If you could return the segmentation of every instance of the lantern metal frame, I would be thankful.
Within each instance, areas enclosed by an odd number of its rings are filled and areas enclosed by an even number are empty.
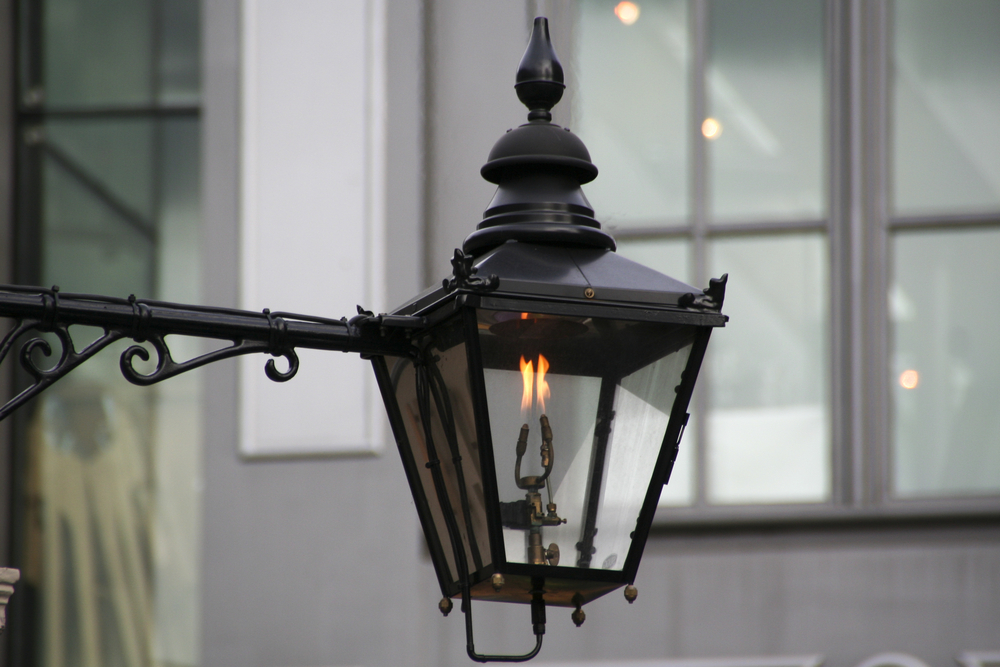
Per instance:
[[[609,590],[633,583],[643,549],[651,527],[661,486],[668,480],[682,432],[687,423],[687,410],[712,328],[725,325],[726,317],[719,312],[726,279],[712,280],[713,286],[697,297],[691,292],[655,294],[662,305],[652,303],[651,294],[643,294],[644,302],[605,301],[586,297],[576,285],[541,283],[532,285],[522,271],[520,275],[492,275],[480,284],[455,289],[441,288],[396,311],[396,316],[417,317],[428,323],[428,329],[457,316],[462,317],[475,412],[480,465],[486,500],[489,542],[492,548],[490,567],[473,575],[471,585],[480,587],[478,598],[490,599],[488,577],[497,572],[529,581],[536,577],[552,577],[552,566],[511,563],[506,560],[498,511],[500,502],[494,465],[492,433],[490,426],[475,309],[521,312],[693,326],[698,329],[674,403],[658,459],[650,479],[663,481],[651,483],[642,507],[633,542],[622,570],[606,570],[558,566],[558,577],[570,580],[584,580],[606,583]],[[389,415],[414,497],[422,495],[415,462],[412,458],[401,416],[396,408]],[[444,554],[426,504],[417,505],[434,561]],[[386,405],[394,404],[392,382],[384,358],[374,359],[376,374]],[[460,586],[445,580],[440,567],[438,573],[443,593],[447,596],[460,594]],[[577,607],[570,597],[554,604]],[[488,254],[479,263],[490,267]],[[630,262],[621,259],[622,268],[627,268]],[[599,596],[584,596],[583,603]],[[599,286],[594,291],[596,295],[605,291]],[[551,294],[539,294],[539,286]],[[507,285],[517,286],[508,292]],[[678,306],[677,301],[691,305]]]
[[[583,605],[622,586],[632,587],[654,517],[662,485],[668,481],[688,417],[687,411],[712,328],[723,326],[728,319],[721,312],[727,278],[712,280],[709,288],[700,292],[660,274],[660,289],[651,289],[648,269],[604,250],[539,245],[520,242],[500,244],[474,261],[472,256],[457,249],[453,262],[456,276],[394,311],[393,316],[416,317],[427,323],[424,334],[461,320],[475,417],[480,479],[483,485],[490,561],[488,566],[469,568],[465,548],[474,549],[471,525],[466,530],[468,545],[463,542],[455,516],[468,518],[468,507],[454,508],[439,474],[441,451],[437,451],[427,430],[422,435],[429,448],[429,461],[416,461],[395,395],[395,382],[383,356],[372,361],[444,598],[442,611],[450,610],[448,598],[460,596],[466,617],[468,654],[475,660],[525,660],[538,651],[520,656],[485,656],[475,653],[471,623],[472,599],[516,601],[538,606],[536,591],[544,588],[544,605],[575,607],[574,622]],[[685,326],[694,329],[692,346],[675,397],[622,570],[512,563],[505,552],[493,441],[478,330],[477,309]],[[525,253],[547,256],[563,253],[574,255],[561,263],[568,270],[561,280],[550,280]],[[432,516],[429,496],[434,494],[445,518],[448,544],[444,543]],[[433,488],[427,488],[418,471],[421,463],[432,470]],[[452,579],[446,558],[450,547],[457,572]],[[461,475],[460,454],[455,450],[450,451],[456,470]],[[430,407],[421,406],[421,416],[426,430]],[[496,575],[503,576],[503,592],[493,583]],[[601,268],[588,278],[585,271],[593,265]],[[597,509],[588,506],[588,519],[592,523]],[[589,502],[597,502],[597,495],[590,493]],[[551,256],[547,265],[560,265]],[[545,631],[536,624],[536,636]]]
[[[450,597],[460,596],[465,617],[468,656],[477,661],[524,661],[539,653],[545,628],[545,604],[577,608],[572,619],[583,623],[582,605],[625,584],[628,601],[634,600],[634,579],[652,524],[661,488],[668,481],[688,415],[687,410],[712,329],[724,325],[725,275],[701,291],[615,255],[615,240],[603,232],[579,186],[598,175],[584,144],[567,130],[551,123],[550,109],[562,97],[563,73],[549,40],[547,19],[537,18],[514,87],[529,110],[528,123],[500,137],[481,173],[499,187],[478,228],[454,254],[451,277],[391,313],[375,315],[359,306],[356,317],[336,319],[266,310],[261,313],[150,300],[62,292],[57,288],[0,285],[0,317],[13,319],[15,324],[0,342],[0,364],[17,347],[19,364],[31,382],[0,408],[1,420],[114,342],[127,338],[135,342],[121,353],[119,367],[126,380],[144,387],[226,358],[261,353],[286,359],[288,369],[280,371],[272,358],[265,363],[266,376],[277,383],[290,380],[299,371],[298,348],[358,353],[372,363],[443,595],[441,610],[451,611]],[[578,564],[573,567],[507,561],[477,313],[478,309],[677,325],[691,328],[691,346],[621,570],[582,567],[594,530],[597,494],[589,494]],[[466,491],[454,438],[437,446],[431,434],[432,410],[447,424],[452,402],[432,363],[426,363],[419,343],[440,327],[457,323],[463,335],[484,498],[490,562],[470,572],[458,522],[463,514],[469,522],[468,498],[461,494],[461,514],[451,504],[440,461],[451,454],[462,494]],[[477,654],[473,644],[472,599],[516,601],[530,604],[536,644],[527,654],[513,656]],[[414,363],[417,395],[433,489],[425,488],[403,421],[386,357],[402,358]],[[173,358],[167,338],[171,334],[229,342],[219,348],[183,362]],[[610,409],[616,383],[602,374],[597,417]],[[78,349],[71,327],[75,326],[97,327],[103,333]],[[448,545],[435,525],[429,496],[433,493],[444,516]],[[497,596],[496,574],[509,579],[504,596]],[[456,578],[447,577],[448,548],[454,559]],[[155,366],[147,373],[136,367],[136,357]],[[590,481],[602,474],[602,469],[591,468]],[[589,582],[585,594],[576,582]],[[38,363],[41,356],[52,360],[50,365]]]

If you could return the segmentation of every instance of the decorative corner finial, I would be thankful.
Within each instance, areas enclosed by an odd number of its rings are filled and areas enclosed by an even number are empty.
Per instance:
[[[474,256],[465,252],[461,249],[455,249],[454,255],[451,261],[453,268],[453,279],[443,279],[443,287],[448,293],[457,289],[465,289],[482,292],[489,292],[495,290],[499,285],[499,277],[492,273],[488,278],[474,277],[478,270],[474,265]]]
[[[528,121],[536,120],[551,121],[551,109],[561,98],[565,89],[563,69],[556,55],[551,42],[547,17],[536,17],[528,45],[519,65],[516,77],[515,89],[520,100],[529,110]]]

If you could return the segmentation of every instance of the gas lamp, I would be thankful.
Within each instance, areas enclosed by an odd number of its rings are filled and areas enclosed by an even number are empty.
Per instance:
[[[471,599],[530,603],[539,644],[544,628],[544,605],[573,607],[573,621],[583,624],[583,605],[623,585],[629,603],[637,596],[633,583],[662,486],[667,482],[688,416],[687,409],[711,330],[726,323],[721,312],[726,276],[702,291],[616,255],[614,240],[602,230],[580,186],[598,175],[583,142],[568,130],[552,123],[550,110],[563,94],[563,73],[549,40],[547,20],[538,17],[517,74],[516,92],[529,111],[527,123],[506,133],[493,148],[481,174],[499,187],[480,224],[453,257],[454,276],[398,309],[393,316],[419,317],[427,325],[413,335],[414,354],[409,357],[386,355],[374,358],[375,369],[444,596],[441,607],[446,614],[452,597],[461,597],[469,624]],[[470,626],[469,654],[479,660],[472,643]]]

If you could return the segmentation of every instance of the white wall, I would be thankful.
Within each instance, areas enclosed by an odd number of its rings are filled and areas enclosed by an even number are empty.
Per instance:
[[[386,96],[385,65],[387,8],[384,0],[244,0],[241,4],[240,97],[240,307],[258,312],[265,308],[337,319],[355,315],[358,303],[379,313],[385,310]],[[260,356],[244,357],[241,362],[241,451],[246,457],[373,453],[382,450],[385,419],[372,373],[352,356],[299,350],[300,368],[293,383],[276,384],[265,377]]]

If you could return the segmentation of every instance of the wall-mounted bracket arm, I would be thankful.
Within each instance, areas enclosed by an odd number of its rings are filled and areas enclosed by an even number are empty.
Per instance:
[[[19,361],[33,382],[0,408],[0,420],[115,341],[128,337],[136,342],[122,353],[119,366],[125,378],[136,385],[149,385],[222,359],[254,353],[265,353],[288,360],[288,370],[280,371],[272,358],[265,364],[265,372],[272,381],[285,382],[296,374],[299,364],[296,348],[304,348],[358,353],[364,356],[384,355],[409,356],[413,353],[407,331],[423,327],[423,318],[390,317],[363,312],[348,321],[266,310],[257,312],[155,301],[60,292],[57,287],[47,288],[0,285],[0,317],[12,319],[16,322],[0,343],[0,364],[20,340]],[[167,339],[170,334],[227,341],[231,344],[185,361],[174,360]],[[70,327],[76,325],[101,328],[104,334],[78,351]],[[148,362],[151,352],[139,343],[148,343],[156,354],[156,366],[150,373],[142,373],[133,366],[136,357]],[[61,348],[53,366],[44,368],[43,358],[53,357],[52,336]]]

